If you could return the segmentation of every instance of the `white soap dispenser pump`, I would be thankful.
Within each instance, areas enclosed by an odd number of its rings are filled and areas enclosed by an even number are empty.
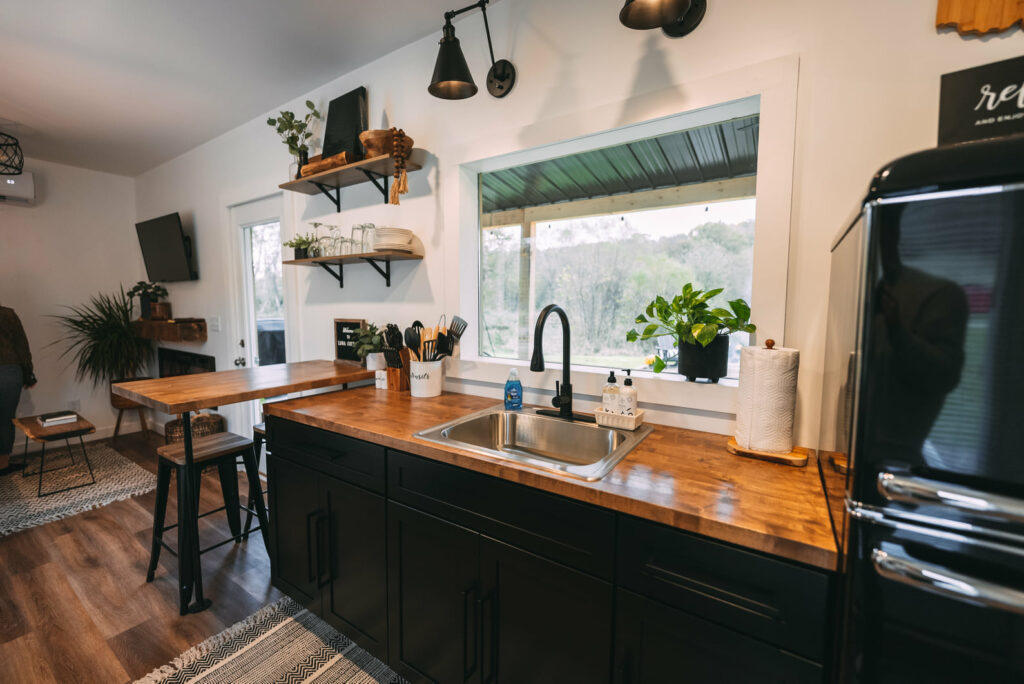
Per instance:
[[[627,376],[619,393],[618,398],[618,408],[617,413],[628,416],[635,416],[638,409],[638,391],[633,385],[629,369],[623,369]]]

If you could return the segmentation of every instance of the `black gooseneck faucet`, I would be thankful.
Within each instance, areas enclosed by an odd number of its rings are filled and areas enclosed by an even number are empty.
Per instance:
[[[570,325],[566,314],[562,308],[554,304],[550,304],[541,311],[536,323],[534,337],[534,344],[530,370],[534,372],[541,372],[545,370],[545,365],[543,355],[543,331],[546,320],[551,313],[557,314],[561,322],[562,328],[562,380],[560,384],[556,381],[555,395],[551,404],[559,409],[556,411],[542,409],[537,411],[538,414],[559,417],[570,421],[595,422],[593,417],[580,414],[574,414],[572,408],[572,387],[570,377]]]

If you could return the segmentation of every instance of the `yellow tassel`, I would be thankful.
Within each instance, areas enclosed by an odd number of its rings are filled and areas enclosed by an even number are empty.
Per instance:
[[[390,193],[390,203],[394,205],[399,205],[399,191],[400,180],[396,180],[392,182]]]
[[[400,176],[398,194],[406,194],[408,191],[408,179],[406,169],[402,168]]]

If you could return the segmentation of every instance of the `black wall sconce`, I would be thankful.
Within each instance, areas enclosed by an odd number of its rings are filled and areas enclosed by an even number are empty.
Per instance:
[[[665,34],[671,37],[682,37],[690,33],[701,23],[706,11],[706,0],[627,0],[619,14],[620,23],[629,28],[643,30],[661,28]]]
[[[18,175],[23,172],[24,160],[23,152],[17,139],[10,135],[0,132],[0,174],[9,175]]]
[[[431,82],[427,91],[435,97],[454,100],[472,97],[478,90],[470,72],[451,21],[456,16],[479,7],[483,13],[492,66],[488,72],[486,84],[488,92],[493,96],[499,98],[506,96],[514,86],[516,75],[516,70],[510,61],[504,59],[495,61],[486,10],[487,0],[480,1],[458,10],[446,12],[442,38]]]

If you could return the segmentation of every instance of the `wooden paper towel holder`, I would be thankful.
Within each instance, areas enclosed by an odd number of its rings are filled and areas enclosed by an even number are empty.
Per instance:
[[[768,452],[740,447],[735,438],[731,437],[727,444],[727,451],[733,454],[789,465],[795,467],[805,467],[809,459],[810,450],[803,447],[794,447],[792,451],[785,453]],[[767,350],[773,350],[775,342],[771,338],[765,342]]]
[[[730,453],[738,455],[784,464],[796,467],[805,467],[809,459],[810,449],[797,446],[791,451],[787,453],[778,453],[761,451],[750,449],[746,449],[739,446],[734,437],[731,437],[728,442],[726,448]]]

